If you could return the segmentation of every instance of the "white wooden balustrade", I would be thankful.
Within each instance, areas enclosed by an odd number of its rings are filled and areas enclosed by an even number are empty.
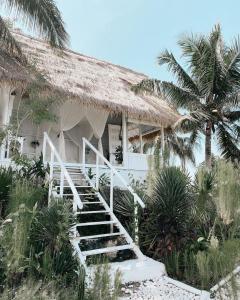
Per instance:
[[[76,188],[61,158],[52,142],[49,137],[47,133],[45,131],[44,135],[43,146],[43,162],[46,163],[46,156],[47,146],[49,146],[50,150],[50,160],[49,165],[50,169],[49,174],[49,200],[50,202],[53,191],[53,176],[54,166],[58,166],[60,169],[60,196],[63,197],[64,185],[65,180],[66,180],[72,192],[73,196],[73,210],[76,212],[77,208],[81,209],[83,208],[83,204],[78,193]]]
[[[63,162],[55,147],[47,134],[48,133],[44,133],[43,150],[43,155],[44,163],[46,163],[47,146],[50,148],[50,154],[49,169],[49,201],[52,195],[65,199],[69,201],[73,200],[73,210],[78,219],[77,223],[71,229],[71,233],[70,240],[75,252],[79,259],[81,264],[87,269],[87,265],[86,261],[88,256],[98,255],[121,251],[130,250],[135,254],[136,258],[142,261],[146,259],[137,245],[138,228],[137,225],[137,212],[135,220],[135,242],[130,236],[115,215],[113,211],[113,204],[114,176],[118,177],[118,181],[128,190],[133,197],[136,209],[138,205],[145,207],[144,203],[122,176],[90,142],[83,138],[83,165],[70,166]],[[99,190],[100,180],[100,163],[104,163],[108,168],[110,172],[110,192],[109,205],[102,196]],[[85,162],[85,158],[86,146],[92,150],[96,155],[96,172],[95,181],[89,178]],[[120,243],[112,247],[107,244],[102,244],[101,239],[111,238],[112,239],[117,238]],[[89,227],[94,228],[95,234],[86,234],[80,229]],[[92,240],[100,241],[98,249],[92,249]],[[101,222],[98,218],[98,215],[104,216]],[[85,245],[89,245],[89,249],[81,248]],[[106,232],[101,231],[105,228]],[[95,206],[100,207],[95,209]]]

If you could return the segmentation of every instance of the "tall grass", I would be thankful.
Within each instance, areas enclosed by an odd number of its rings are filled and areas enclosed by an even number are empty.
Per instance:
[[[11,168],[5,169],[7,168],[0,168],[0,219],[6,217],[6,213],[9,197],[10,190],[15,177],[15,173]]]

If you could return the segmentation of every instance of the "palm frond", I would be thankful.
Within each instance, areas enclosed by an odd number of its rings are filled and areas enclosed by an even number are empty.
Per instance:
[[[240,111],[238,110],[234,111],[232,111],[224,113],[224,117],[226,118],[231,122],[239,121],[240,119]]]
[[[240,73],[239,69],[240,63],[240,39],[239,37],[235,39],[231,47],[228,48],[224,57],[226,65],[227,65],[225,78],[231,82],[229,83],[240,85]]]
[[[178,83],[183,87],[188,89],[194,94],[199,95],[199,91],[197,86],[190,76],[188,74],[181,66],[176,60],[172,53],[171,53],[166,50],[160,54],[158,58],[158,62],[160,65],[167,64],[169,70],[173,72],[173,74],[177,76]]]
[[[218,99],[218,105],[224,107],[224,109],[233,109],[234,107],[238,108],[240,104],[240,90],[236,90],[236,91],[231,92],[226,95],[226,97],[221,98],[223,99]]]
[[[176,134],[169,138],[168,140],[168,146],[172,152],[180,158],[180,160],[187,160],[193,163],[193,165],[195,165],[194,146],[195,145],[191,143],[189,138],[185,137],[183,137],[177,136]]]
[[[202,106],[199,97],[196,95],[191,93],[188,89],[182,88],[170,82],[163,81],[162,84],[162,89],[163,93],[166,97],[169,102],[174,105],[178,108],[183,108],[189,110],[196,108],[202,109]]]
[[[64,24],[60,12],[55,4],[54,0],[4,0],[5,6],[11,10],[9,11],[14,11],[17,15],[22,17],[25,23],[29,29],[37,32],[48,39],[51,45],[56,47],[63,48],[65,47],[68,41],[68,35],[65,29]]]
[[[159,96],[161,96],[162,92],[161,91],[161,81],[156,79],[146,79],[144,80],[143,80],[139,83],[132,86],[131,89],[133,91],[137,94],[144,92],[149,92],[147,93],[153,94]]]
[[[1,49],[7,53],[16,57],[21,57],[23,56],[22,53],[20,46],[13,36],[12,35],[7,25],[7,24],[1,16],[0,17],[0,41]]]
[[[222,156],[226,159],[235,162],[237,161],[238,163],[240,160],[240,151],[238,147],[237,146],[235,139],[230,133],[224,126],[220,124],[217,129],[217,134],[219,147],[221,151]]]

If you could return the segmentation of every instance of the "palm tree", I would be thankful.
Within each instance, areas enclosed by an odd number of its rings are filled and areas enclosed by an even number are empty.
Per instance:
[[[179,135],[178,131],[173,129],[174,128],[167,128],[169,129],[165,129],[164,140],[164,144],[165,142],[164,149],[168,152],[169,150],[169,154],[171,153],[179,158],[181,163],[181,167],[184,172],[186,169],[186,162],[188,161],[194,165],[195,165],[194,145],[191,140],[191,137],[188,137]]]
[[[176,77],[176,83],[156,80],[147,80],[138,85],[134,90],[145,89],[145,90],[164,95],[169,102],[181,111],[185,111],[189,114],[189,118],[184,117],[184,122],[181,123],[183,129],[192,131],[191,140],[193,144],[202,132],[205,136],[205,163],[208,168],[211,168],[212,146],[212,135],[216,134],[218,145],[223,157],[235,161],[240,161],[240,151],[238,147],[238,140],[240,133],[240,128],[239,124],[240,116],[240,103],[239,99],[240,85],[240,39],[235,39],[231,46],[226,45],[223,40],[220,26],[217,24],[209,35],[185,36],[180,39],[178,43],[182,51],[182,57],[187,60],[187,71],[179,64],[172,53],[166,50],[157,58],[160,65],[166,64],[168,68]]]
[[[68,35],[65,29],[64,24],[60,12],[57,7],[54,0],[6,0],[1,2],[2,6],[4,6],[11,12],[15,12],[20,20],[26,24],[28,29],[35,31],[48,40],[52,46],[62,48],[67,44],[68,39]],[[0,16],[0,37],[1,49],[4,50],[11,55],[22,56],[21,48],[16,40],[12,34],[6,21]]]
[[[149,149],[153,149],[155,154],[159,154],[160,149],[162,149],[163,161],[162,160],[163,165],[167,165],[171,154],[179,158],[181,165],[182,170],[185,171],[186,169],[186,162],[189,162],[195,165],[195,161],[194,148],[195,144],[192,143],[191,137],[181,135],[181,131],[176,130],[169,127],[164,129],[164,142],[159,134],[159,131],[155,137],[155,141],[148,142],[144,144],[144,150],[146,151]],[[151,136],[153,140],[154,136]],[[161,144],[164,143],[164,145]]]

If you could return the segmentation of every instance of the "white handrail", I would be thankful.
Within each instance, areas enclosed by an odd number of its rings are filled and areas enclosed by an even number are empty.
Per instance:
[[[134,197],[134,201],[137,201],[142,208],[146,207],[145,206],[144,202],[142,200],[133,189],[125,180],[119,173],[100,152],[85,138],[83,138],[83,165],[85,169],[85,151],[86,145],[87,143],[88,147],[94,151],[97,157],[96,170],[97,176],[96,181],[96,186],[98,186],[99,174],[99,159],[105,163],[110,169],[113,175],[115,174],[119,179],[122,183],[127,189]]]
[[[54,157],[55,157],[59,165],[61,170],[60,185],[60,193],[61,197],[63,193],[64,177],[65,177],[72,191],[73,195],[73,205],[76,211],[76,206],[80,209],[84,208],[83,207],[83,204],[77,191],[76,187],[75,187],[71,178],[67,170],[64,165],[62,160],[51,140],[46,132],[44,132],[43,149],[43,162],[46,163],[46,148],[47,144],[48,144],[51,150],[50,172],[50,181],[52,180],[53,171]],[[49,190],[51,194],[52,185],[52,182],[50,182],[50,183]]]

